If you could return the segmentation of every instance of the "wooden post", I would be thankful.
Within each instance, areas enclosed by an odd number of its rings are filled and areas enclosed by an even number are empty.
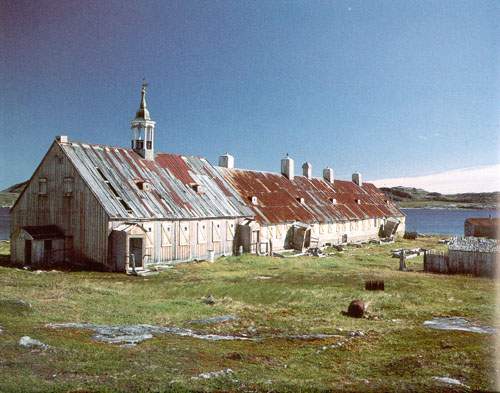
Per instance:
[[[402,271],[406,271],[407,269],[405,261],[406,257],[405,256],[405,250],[403,249],[400,254],[400,263],[399,270]]]

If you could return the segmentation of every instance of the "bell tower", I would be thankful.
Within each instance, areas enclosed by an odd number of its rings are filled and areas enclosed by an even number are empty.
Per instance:
[[[151,120],[149,112],[147,108],[146,99],[146,89],[148,85],[143,79],[141,94],[141,100],[139,109],[131,123],[132,134],[132,149],[142,157],[148,160],[154,160],[154,138],[155,122]]]

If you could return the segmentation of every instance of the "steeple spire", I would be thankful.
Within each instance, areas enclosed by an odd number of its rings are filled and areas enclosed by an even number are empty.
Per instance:
[[[154,134],[155,122],[151,120],[150,114],[146,102],[146,89],[148,85],[144,78],[143,80],[141,91],[141,99],[139,109],[131,123],[131,128],[133,132],[132,147],[133,150],[144,158],[150,160],[154,160]]]
[[[149,112],[147,108],[146,97],[146,89],[148,85],[148,84],[144,78],[143,80],[141,92],[141,100],[140,104],[139,109],[136,113],[136,119],[151,120]]]

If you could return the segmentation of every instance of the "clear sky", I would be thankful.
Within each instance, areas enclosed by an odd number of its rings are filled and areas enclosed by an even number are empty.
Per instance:
[[[500,90],[499,86],[499,1],[205,1],[38,1],[4,0],[0,2],[0,128],[3,141],[0,145],[0,189],[29,178],[55,136],[62,133],[74,140],[130,147],[130,122],[139,104],[141,78],[149,80],[148,103],[153,119],[157,122],[156,147],[160,151],[203,156],[213,162],[226,151],[235,155],[237,167],[279,171],[279,161],[287,152],[296,160],[296,171],[304,160],[312,162],[315,176],[327,165],[335,169],[337,178],[348,178],[353,171],[361,171],[366,179],[398,178],[499,163],[498,141]]]

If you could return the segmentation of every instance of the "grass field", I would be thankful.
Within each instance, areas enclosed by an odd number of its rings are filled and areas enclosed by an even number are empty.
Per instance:
[[[422,322],[436,316],[462,316],[481,324],[498,327],[494,322],[496,282],[490,279],[422,273],[422,257],[408,261],[412,272],[398,272],[398,260],[390,257],[389,250],[398,246],[439,248],[436,237],[383,246],[371,245],[347,250],[327,258],[310,257],[287,259],[251,256],[221,258],[212,264],[206,262],[180,265],[154,276],[144,278],[108,273],[70,272],[32,272],[6,267],[0,267],[0,371],[0,392],[95,392],[230,391],[452,391],[461,389],[435,381],[433,376],[444,376],[458,379],[473,389],[494,389],[494,336],[465,332],[433,330],[422,326]],[[90,330],[48,329],[45,324],[54,322],[90,322],[104,324],[147,324],[193,328],[198,332],[255,336],[263,339],[256,341],[211,341],[172,335],[159,335],[132,348],[94,341]],[[307,340],[290,339],[282,336],[322,333],[348,336],[348,331],[364,331],[364,336],[349,339],[343,347],[322,349],[338,342],[342,337]],[[369,302],[369,318],[355,319],[340,314],[354,298]],[[190,320],[230,314],[239,320],[211,325],[191,325]],[[26,335],[52,346],[47,350],[31,350],[18,345],[19,338]],[[385,279],[385,291],[364,291],[364,279]],[[208,379],[195,378],[201,373],[223,370],[228,368],[234,373]],[[32,304],[31,308],[13,305],[9,300],[23,300]],[[208,306],[201,299],[211,293],[217,303]],[[7,253],[7,242],[0,246],[0,252]]]

